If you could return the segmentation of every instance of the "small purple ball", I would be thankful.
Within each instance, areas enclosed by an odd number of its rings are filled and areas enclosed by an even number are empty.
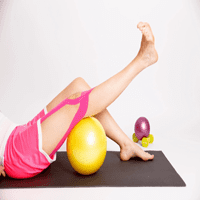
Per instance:
[[[140,140],[144,137],[148,137],[150,132],[150,125],[148,121],[145,117],[141,117],[136,121],[135,126],[135,131],[136,137]]]

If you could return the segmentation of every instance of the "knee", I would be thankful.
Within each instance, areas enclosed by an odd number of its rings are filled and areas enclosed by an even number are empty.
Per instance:
[[[78,77],[73,80],[74,84],[79,85],[87,83],[86,82],[82,77]]]
[[[86,90],[91,89],[91,88],[85,80],[81,77],[76,77],[78,78],[74,79],[74,81],[73,81],[76,86],[81,90],[79,91],[83,91]]]

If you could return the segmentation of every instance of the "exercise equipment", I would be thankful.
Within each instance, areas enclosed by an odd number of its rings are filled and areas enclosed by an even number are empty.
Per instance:
[[[142,146],[144,147],[148,147],[149,143],[153,143],[154,139],[154,136],[152,134],[148,134],[150,133],[150,125],[148,120],[144,117],[140,117],[140,119],[139,117],[135,124],[135,133],[133,133],[132,137],[133,141],[137,143],[140,140],[142,140]]]
[[[70,163],[74,170],[80,174],[85,175],[89,175],[94,173],[97,172],[102,165],[104,161],[106,156],[107,146],[107,140],[105,132],[101,124],[96,118],[92,117],[88,117],[83,119],[77,123],[70,133],[67,140],[67,155]]]
[[[97,173],[95,173],[89,176],[85,176],[75,172],[73,168],[72,168],[66,155],[66,151],[59,151],[55,154],[57,154],[56,161],[54,162],[46,169],[41,173],[34,177],[27,179],[15,179],[9,178],[6,174],[6,177],[0,177],[0,190],[3,194],[3,189],[27,188],[32,190],[40,188],[52,190],[54,188],[78,188],[82,187],[86,188],[109,187],[154,187],[182,187],[186,186],[184,181],[173,166],[162,151],[145,151],[154,155],[154,159],[151,161],[144,161],[138,157],[132,158],[128,161],[124,161],[120,160],[120,151],[107,151],[106,157],[104,163]],[[187,163],[189,159],[184,159],[182,163]],[[178,189],[172,188],[174,190]]]

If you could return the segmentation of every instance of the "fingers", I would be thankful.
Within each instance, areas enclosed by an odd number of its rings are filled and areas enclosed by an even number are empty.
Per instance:
[[[1,177],[1,173],[5,178],[6,174],[4,170],[6,168],[1,166],[0,169],[1,167],[0,171],[0,175]]]
[[[2,173],[5,178],[6,174],[4,170]]]
[[[6,174],[5,171],[1,171],[0,173],[0,177],[2,174],[5,178]]]

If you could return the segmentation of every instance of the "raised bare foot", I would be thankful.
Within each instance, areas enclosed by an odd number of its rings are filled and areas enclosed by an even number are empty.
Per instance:
[[[157,50],[156,52],[154,41],[155,43],[155,39],[150,26],[148,23],[144,22],[139,22],[141,23],[138,23],[137,27],[142,33],[142,37],[141,46],[137,56],[136,57],[137,60],[141,60],[139,61],[142,62],[142,66],[145,68],[153,64],[158,61],[158,57]]]
[[[150,160],[152,160],[154,157],[154,155],[150,155],[150,154],[142,150],[137,144],[132,141],[129,142],[122,147],[121,146],[120,156],[121,160],[126,161],[128,161],[130,158],[135,157],[139,157],[143,160],[145,161]]]

